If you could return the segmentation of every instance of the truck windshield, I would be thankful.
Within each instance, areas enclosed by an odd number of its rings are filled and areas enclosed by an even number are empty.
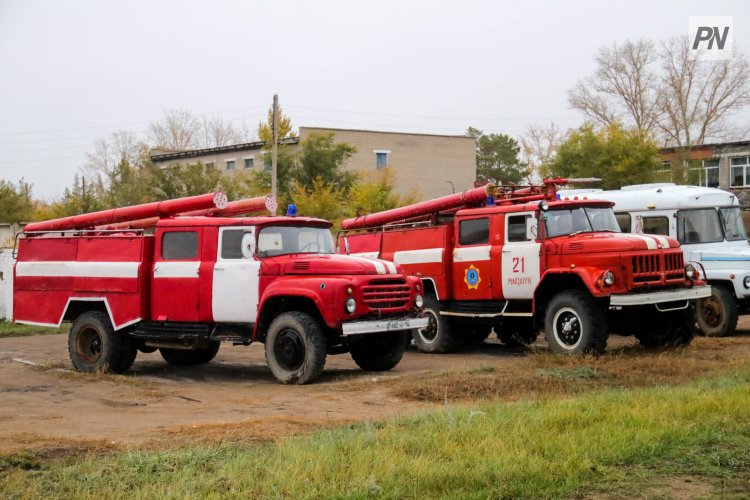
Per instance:
[[[598,231],[621,232],[613,211],[611,208],[599,208],[582,207],[571,209],[556,209],[548,211],[544,216],[545,222],[546,233],[548,237],[552,237],[575,234],[583,232],[594,232]]]
[[[726,239],[729,241],[747,240],[747,236],[744,225],[740,207],[727,207],[719,209],[722,223]]]
[[[286,226],[269,226],[260,230],[258,238],[258,255],[264,257],[298,253],[333,253],[333,241],[331,233],[327,228]]]
[[[694,244],[718,242],[723,241],[723,233],[718,211],[713,208],[683,210],[677,211],[677,233],[678,241],[682,244]]]

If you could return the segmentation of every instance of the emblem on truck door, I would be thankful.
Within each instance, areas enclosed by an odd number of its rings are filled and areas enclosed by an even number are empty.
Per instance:
[[[479,270],[473,265],[472,265],[465,269],[465,276],[464,280],[466,283],[469,289],[478,289],[478,286],[481,281]]]

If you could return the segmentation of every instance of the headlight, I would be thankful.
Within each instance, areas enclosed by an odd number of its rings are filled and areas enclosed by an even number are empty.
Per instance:
[[[356,308],[356,302],[354,298],[348,298],[346,301],[346,309],[349,314],[353,314],[355,312]]]
[[[615,282],[615,274],[610,270],[605,272],[603,277],[603,281],[606,286],[610,286],[614,284]]]
[[[688,279],[693,279],[696,275],[696,271],[693,265],[688,263],[685,267],[685,274]]]
[[[746,276],[743,281],[743,284],[745,288],[750,288],[750,276]]]
[[[424,303],[423,296],[418,294],[415,298],[415,304],[417,308],[419,308],[423,307]]]

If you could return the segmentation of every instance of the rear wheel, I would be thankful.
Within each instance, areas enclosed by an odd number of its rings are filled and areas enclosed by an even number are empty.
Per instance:
[[[286,384],[305,384],[317,378],[321,373],[325,364],[327,351],[325,338],[319,323],[311,316],[302,312],[295,311],[281,314],[270,325],[265,341],[265,352],[268,365],[276,379],[280,382]]]
[[[220,342],[216,341],[212,341],[205,348],[191,349],[182,349],[160,348],[159,351],[165,361],[171,365],[180,366],[186,366],[204,364],[209,362],[214,359],[220,348]]]
[[[720,285],[712,285],[711,290],[711,296],[697,301],[697,323],[701,332],[707,336],[715,336],[719,337],[733,334],[736,328],[738,317],[738,309],[737,302],[733,293],[725,287]]]
[[[606,349],[607,334],[605,314],[592,297],[587,293],[581,290],[568,290],[559,293],[552,298],[547,308],[545,318],[545,332],[548,343],[553,351],[563,353],[601,353]]]
[[[468,344],[481,344],[489,337],[492,331],[492,325],[476,325],[466,327],[466,330],[463,332],[461,337],[464,342]],[[453,324],[453,329],[457,328],[457,325]]]
[[[406,334],[402,332],[389,332],[391,333],[366,335],[361,338],[351,347],[350,354],[357,365],[362,369],[368,371],[386,371],[395,367],[401,360],[405,351],[406,345],[405,340]]]
[[[135,358],[135,346],[125,334],[118,334],[114,330],[107,314],[101,311],[90,311],[79,316],[74,322],[69,334],[68,345],[70,357],[73,365],[78,371],[87,372],[97,372],[95,371],[118,373],[125,371],[131,366]]]
[[[455,336],[451,330],[450,323],[445,317],[440,314],[440,306],[438,301],[433,297],[425,297],[423,310],[424,314],[428,319],[428,325],[424,328],[414,330],[413,337],[415,344],[419,351],[427,353],[445,353],[454,351],[457,343]]]

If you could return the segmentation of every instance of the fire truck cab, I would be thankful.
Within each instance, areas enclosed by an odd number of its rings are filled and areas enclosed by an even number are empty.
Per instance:
[[[484,340],[493,329],[504,343],[531,343],[543,328],[550,346],[558,352],[603,352],[610,331],[635,336],[646,346],[676,346],[691,342],[694,332],[694,299],[710,296],[710,288],[699,281],[694,268],[683,264],[683,257],[677,241],[669,237],[622,234],[609,201],[597,200],[557,201],[554,186],[564,180],[553,180],[543,188],[511,189],[480,202],[473,190],[460,194],[451,206],[449,197],[346,221],[340,240],[340,251],[391,260],[422,279],[425,286],[425,310],[430,320],[428,327],[414,331],[414,342],[424,352],[449,352],[462,340]]]
[[[711,296],[700,300],[697,305],[698,326],[703,333],[710,336],[723,336],[732,334],[735,330],[739,314],[750,314],[750,250],[739,201],[734,194],[720,189],[692,186],[679,186],[671,183],[626,186],[612,191],[591,190],[560,191],[561,199],[570,199],[577,196],[614,202],[615,215],[623,232],[669,236],[681,244],[685,260],[692,263],[701,269],[712,290]]]

